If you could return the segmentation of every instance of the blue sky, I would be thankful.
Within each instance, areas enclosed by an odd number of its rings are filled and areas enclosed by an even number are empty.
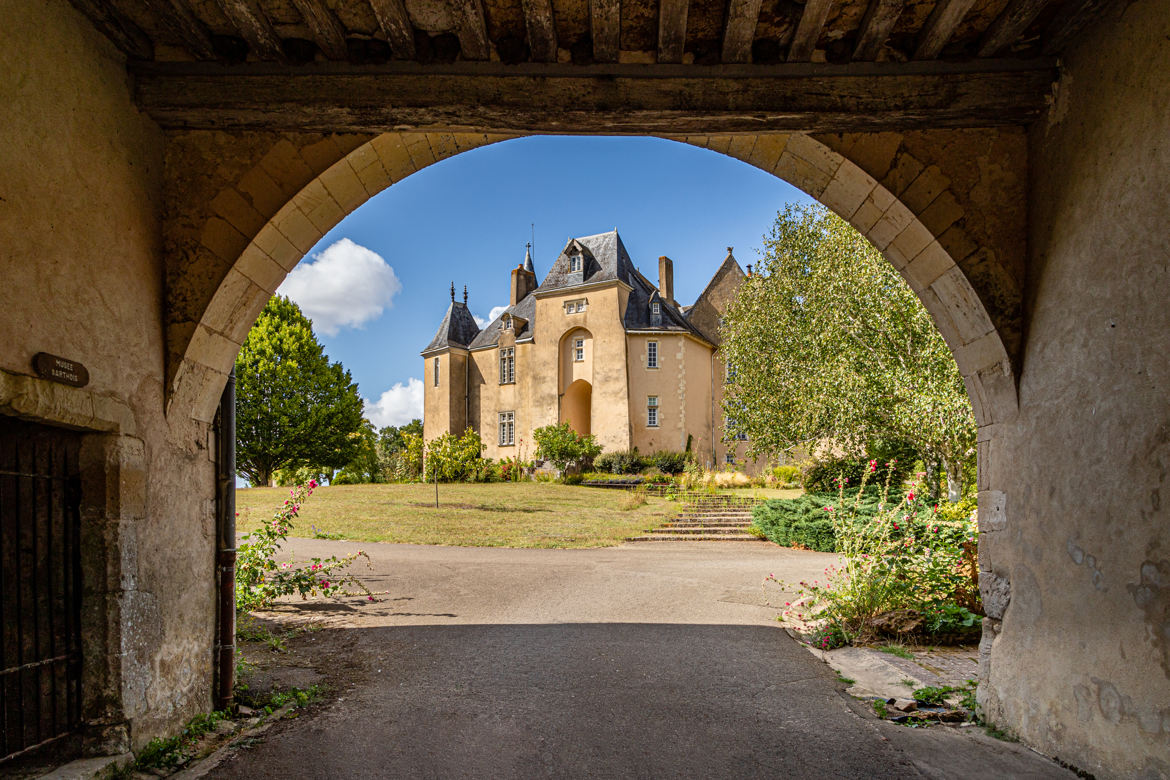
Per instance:
[[[788,202],[808,202],[812,199],[785,182],[737,160],[710,151],[656,138],[545,137],[511,140],[446,159],[381,192],[327,234],[292,273],[280,290],[303,306],[328,354],[351,371],[367,404],[367,416],[379,425],[400,424],[421,413],[421,350],[432,337],[449,302],[449,287],[453,280],[460,296],[466,283],[471,311],[485,321],[493,308],[507,304],[510,270],[522,260],[535,222],[535,266],[540,280],[570,236],[588,235],[617,228],[636,265],[650,280],[657,280],[657,257],[664,254],[675,260],[675,298],[687,305],[697,296],[732,245],[741,266],[754,261],[777,212]]]

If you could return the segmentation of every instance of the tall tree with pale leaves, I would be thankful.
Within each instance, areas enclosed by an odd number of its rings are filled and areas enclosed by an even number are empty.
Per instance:
[[[270,299],[246,339],[236,361],[237,417],[237,469],[254,485],[269,485],[276,470],[306,466],[330,469],[342,467],[353,459],[362,444],[363,404],[356,383],[339,362],[331,362],[312,331],[311,324],[295,303],[282,295]]]
[[[914,445],[928,462],[939,461],[946,470],[950,500],[961,498],[963,468],[975,458],[975,422],[964,384],[950,351],[921,302],[899,274],[859,232],[823,207],[790,205],[777,216],[756,273],[744,282],[726,313],[722,332],[724,357],[735,370],[722,404],[730,423],[729,435],[747,434],[752,455],[774,455],[827,439],[860,454],[866,442],[879,438],[904,440]]]

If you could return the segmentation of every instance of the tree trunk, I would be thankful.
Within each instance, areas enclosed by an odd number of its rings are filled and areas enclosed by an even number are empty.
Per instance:
[[[948,501],[952,503],[958,502],[962,497],[963,480],[962,471],[962,460],[944,460],[947,481],[948,495]]]
[[[930,499],[931,503],[938,503],[940,491],[940,475],[939,460],[933,456],[923,456],[926,472],[926,483],[928,487]]]

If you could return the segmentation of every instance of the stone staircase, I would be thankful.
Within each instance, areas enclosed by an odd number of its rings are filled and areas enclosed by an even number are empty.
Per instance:
[[[657,528],[646,530],[643,535],[628,537],[625,541],[636,542],[661,541],[765,541],[747,532],[752,519],[751,508],[760,501],[756,499],[723,495],[695,494],[684,499],[684,506],[680,514]]]

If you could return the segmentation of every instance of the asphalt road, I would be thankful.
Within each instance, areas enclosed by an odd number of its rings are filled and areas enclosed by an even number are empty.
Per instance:
[[[787,636],[775,623],[781,592],[765,595],[761,582],[769,572],[790,582],[819,577],[832,556],[748,543],[649,543],[597,550],[525,550],[364,545],[373,562],[366,581],[389,594],[375,605],[290,605],[287,615],[314,617],[347,629],[329,634],[344,639],[333,652],[342,686],[338,698],[306,717],[277,725],[262,741],[214,768],[214,777],[401,778],[577,778],[1072,777],[1063,769],[1017,745],[951,729],[912,730],[879,721],[846,695],[830,669]],[[295,540],[295,556],[339,554],[359,548],[348,543]]]

